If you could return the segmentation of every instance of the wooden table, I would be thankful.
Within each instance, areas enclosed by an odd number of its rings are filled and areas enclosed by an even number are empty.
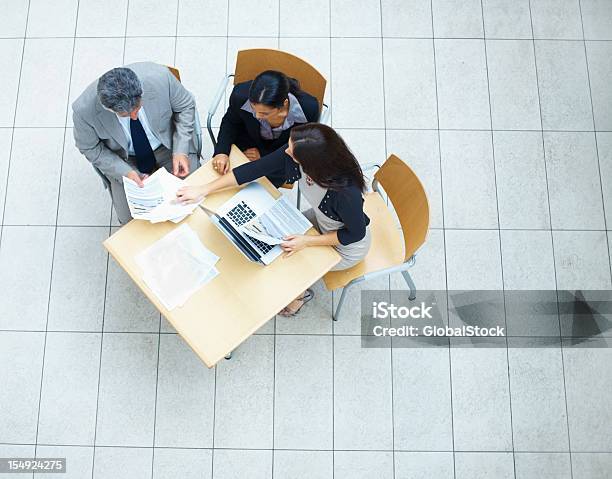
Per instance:
[[[199,236],[203,244],[220,258],[216,266],[220,274],[201,288],[182,306],[168,312],[141,278],[142,273],[135,260],[135,256],[178,226],[170,222],[153,224],[142,220],[132,220],[104,242],[105,247],[137,285],[208,367],[212,367],[244,341],[301,293],[320,278],[341,259],[332,247],[309,247],[287,258],[279,257],[267,266],[252,263],[245,258],[216,227],[201,209],[197,208],[191,216],[184,220]],[[212,180],[218,176],[209,161],[185,180],[189,184],[201,184]],[[235,188],[216,193],[206,198],[204,205],[214,210],[232,196],[239,188]],[[232,167],[247,161],[246,157],[236,147],[232,147],[230,159]],[[267,188],[275,198],[281,194],[265,177],[258,181]],[[319,234],[312,228],[308,234]]]

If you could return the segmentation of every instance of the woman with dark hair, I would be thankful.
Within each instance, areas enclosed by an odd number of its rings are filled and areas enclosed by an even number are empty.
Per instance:
[[[341,137],[331,128],[323,124],[311,123],[294,127],[291,131],[287,149],[277,151],[257,161],[240,165],[227,174],[207,184],[181,188],[177,193],[178,200],[185,203],[197,201],[217,190],[246,183],[271,174],[286,179],[298,179],[301,192],[313,208],[304,213],[321,234],[317,236],[305,235],[289,235],[281,245],[287,257],[307,246],[332,245],[341,256],[341,260],[332,270],[341,270],[351,267],[363,259],[369,250],[371,238],[368,226],[370,221],[363,209],[364,176],[358,162]],[[308,290],[278,313],[284,316],[294,316],[306,301],[312,299],[312,291]]]
[[[269,70],[261,73],[252,81],[243,82],[235,86],[230,97],[229,106],[222,120],[212,160],[214,169],[223,175],[230,171],[229,155],[232,144],[236,144],[252,162],[286,145],[291,128],[295,125],[318,121],[320,107],[316,98],[302,91],[297,80],[288,77],[281,72]],[[276,187],[282,184],[280,177],[268,177]]]

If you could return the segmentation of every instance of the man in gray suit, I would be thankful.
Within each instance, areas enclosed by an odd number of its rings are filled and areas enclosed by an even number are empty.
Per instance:
[[[185,177],[199,167],[198,155],[200,137],[195,128],[196,118],[196,105],[192,94],[184,88],[167,67],[149,62],[143,62],[112,69],[90,85],[86,89],[73,104],[74,135],[76,146],[103,178],[105,187],[109,188],[118,219],[123,224],[131,219],[123,187],[123,176],[127,177],[142,186],[142,181],[159,167],[164,167],[176,176]]]

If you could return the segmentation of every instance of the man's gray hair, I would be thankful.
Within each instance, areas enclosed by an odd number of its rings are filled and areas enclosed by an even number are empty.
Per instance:
[[[104,107],[118,113],[129,113],[139,106],[142,93],[142,88],[141,83],[134,71],[128,68],[120,67],[111,70],[102,75],[99,80],[97,86],[97,92],[99,100]]]

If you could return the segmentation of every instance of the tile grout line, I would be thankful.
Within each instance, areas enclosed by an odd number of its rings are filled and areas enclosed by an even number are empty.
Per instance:
[[[332,479],[335,479],[335,454],[336,450],[335,445],[335,333],[335,321],[333,320],[334,310],[334,291],[331,291],[330,306],[331,304],[331,335],[332,357],[332,439]],[[329,81],[328,83],[330,87],[329,94],[329,108],[330,112],[329,119],[329,126],[333,125],[333,88],[332,83],[333,77],[332,60],[333,56],[332,49],[333,45],[332,38],[332,0],[328,0],[328,21],[329,36],[328,40],[330,56],[329,57]]]
[[[600,189],[601,193],[603,218],[604,222],[604,227],[606,231],[606,241],[608,249],[608,259],[610,274],[610,278],[612,283],[612,258],[610,253],[612,250],[608,230],[606,211],[606,206],[604,198],[604,194],[601,173],[601,162],[599,152],[597,133],[593,101],[589,64],[589,60],[584,30],[584,26],[582,10],[582,0],[578,0],[583,38],[583,44],[588,85],[589,87],[589,96],[593,125],[595,144],[595,149],[597,157]]]
[[[501,226],[499,208],[499,199],[497,178],[494,135],[493,128],[493,118],[491,100],[490,82],[488,64],[488,58],[487,43],[483,1],[480,0],[481,12],[481,17],[483,32],[483,42],[488,99],[490,122],[490,139],[496,202],[498,244],[500,255],[499,259],[500,263],[501,283],[503,303],[504,321],[506,332],[508,327],[507,320],[507,311],[505,289]],[[512,387],[508,336],[505,337],[506,351],[506,359],[508,388],[509,398],[510,425],[513,466],[513,474],[516,479],[516,459],[515,452],[513,412],[512,403]]]
[[[534,58],[534,63],[536,78],[536,84],[538,95],[538,104],[540,117],[541,137],[541,141],[546,185],[549,219],[551,247],[553,256],[553,269],[555,280],[555,290],[557,305],[557,311],[558,323],[560,338],[562,333],[561,322],[559,307],[558,279],[555,252],[554,234],[550,202],[550,192],[548,176],[548,168],[546,160],[546,150],[544,137],[543,122],[537,58],[535,38],[532,43],[532,47]],[[563,346],[563,340],[560,339],[560,351],[562,371],[564,399],[566,418],[566,427],[568,442],[568,454],[570,466],[570,478],[573,479],[573,464],[567,400],[567,387],[565,373],[564,351]],[[530,18],[530,24],[533,37],[533,18],[531,6],[531,0],[528,2]]]
[[[38,451],[38,440],[40,425],[40,417],[42,402],[46,353],[48,334],[48,326],[49,322],[54,266],[56,254],[59,211],[61,193],[62,175],[65,150],[67,129],[66,125],[69,108],[71,86],[73,70],[76,42],[75,38],[78,21],[80,4],[80,0],[77,0],[76,9],[76,15],[74,29],[74,36],[72,39],[72,49],[70,70],[68,76],[68,89],[66,99],[66,105],[64,117],[64,130],[62,140],[62,147],[58,183],[53,241],[51,260],[51,270],[49,276],[49,285],[48,289],[45,328],[43,346],[43,351],[37,412],[36,429],[34,453],[34,457],[37,457]],[[29,25],[29,16],[30,12],[28,8],[28,18],[27,22]]]
[[[444,209],[443,176],[441,138],[438,86],[436,52],[436,47],[434,27],[433,6],[433,0],[430,0],[431,25],[432,35],[432,46],[434,69],[434,82],[436,98],[436,113],[439,169],[440,173],[440,184],[442,233],[444,254],[445,279],[446,297],[447,323],[449,322],[450,312],[449,308],[448,277],[446,230]],[[454,416],[452,369],[452,356],[449,340],[448,349],[449,385],[449,395],[451,419],[451,434],[453,466],[453,478],[456,478],[456,460],[455,439]]]

